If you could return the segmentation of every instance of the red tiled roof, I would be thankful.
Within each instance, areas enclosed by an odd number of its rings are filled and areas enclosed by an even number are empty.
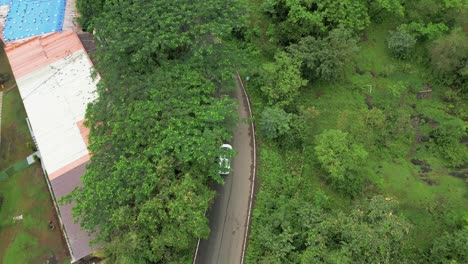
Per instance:
[[[8,55],[9,60],[16,79],[19,79],[24,76],[41,68],[59,60],[79,50],[84,50],[83,46],[75,32],[71,30],[61,33],[54,33],[46,36],[36,37],[24,42],[7,46],[5,50]]]

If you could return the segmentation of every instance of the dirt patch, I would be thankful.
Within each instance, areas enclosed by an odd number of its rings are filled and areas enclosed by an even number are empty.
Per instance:
[[[459,170],[468,169],[468,163],[465,163],[465,164],[455,167],[455,168]]]
[[[378,75],[373,71],[369,71],[369,72],[373,78],[378,78]]]
[[[360,41],[363,42],[367,42],[368,40],[368,36],[366,31],[363,31],[363,33],[361,35]]]
[[[416,94],[417,99],[421,99],[432,98],[432,86],[428,83],[423,83],[423,86],[424,90],[420,91]]]
[[[422,143],[429,142],[430,138],[427,136],[422,136],[419,138],[419,142]]]
[[[315,98],[317,99],[322,98],[320,97],[324,94],[323,93],[322,91],[318,91],[317,93],[316,91]]]
[[[439,181],[434,179],[426,178],[422,178],[423,181],[427,184],[432,186],[433,185],[438,185],[439,183]]]
[[[365,100],[366,106],[367,104],[368,110],[374,109],[373,108],[372,101],[372,97],[371,95],[367,95]]]
[[[424,86],[425,90],[431,90],[434,88],[428,83],[423,83],[423,88]]]
[[[453,171],[455,172],[449,172],[449,175],[453,176],[457,178],[459,178],[463,180],[464,180],[468,179],[468,173],[467,171],[463,172],[457,171]]]
[[[421,139],[423,136],[420,126],[421,126],[421,121],[419,117],[412,117],[411,120],[411,124],[415,131],[415,135],[414,140],[410,147],[407,155],[407,159],[409,159],[414,156],[415,153],[417,149],[416,145],[417,146],[421,141]],[[418,164],[416,164],[412,161],[416,159],[412,159],[411,162],[416,165],[420,165]]]
[[[7,93],[11,91],[12,90],[17,87],[16,83],[14,83],[14,84],[6,88],[5,88],[4,92]]]
[[[420,167],[421,174],[422,173],[427,173],[432,171],[430,164],[425,161],[413,158],[412,160],[411,158],[411,163],[415,165]]]
[[[366,73],[363,69],[362,71],[356,64],[355,68],[355,72],[360,75],[362,75]]]

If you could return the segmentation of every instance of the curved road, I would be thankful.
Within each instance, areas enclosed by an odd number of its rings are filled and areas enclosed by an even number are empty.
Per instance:
[[[214,203],[208,212],[209,221],[211,232],[208,240],[201,240],[194,261],[197,264],[228,264],[233,263],[238,264],[243,262],[246,239],[250,219],[251,201],[251,195],[253,190],[253,186],[255,169],[254,165],[255,161],[255,144],[251,124],[242,121],[250,117],[249,106],[239,77],[235,76],[237,87],[235,94],[238,101],[239,124],[235,133],[232,145],[237,154],[233,159],[232,163],[233,171],[225,179],[225,185],[216,185],[215,189],[217,193]]]

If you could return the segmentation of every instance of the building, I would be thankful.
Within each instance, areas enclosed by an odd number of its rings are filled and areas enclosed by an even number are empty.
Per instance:
[[[80,177],[86,170],[85,165],[90,161],[90,154],[87,148],[89,130],[83,125],[87,105],[96,98],[96,85],[100,77],[92,78],[93,65],[86,51],[71,24],[72,19],[65,17],[65,13],[74,14],[74,1],[56,0],[40,0],[16,1],[0,0],[0,36],[5,42],[5,49],[21,96],[28,116],[28,125],[41,157],[41,162],[71,256],[73,263],[92,253],[93,249],[88,244],[93,238],[75,222],[70,212],[72,205],[59,205],[56,201],[82,184]],[[70,29],[62,32],[64,18]]]

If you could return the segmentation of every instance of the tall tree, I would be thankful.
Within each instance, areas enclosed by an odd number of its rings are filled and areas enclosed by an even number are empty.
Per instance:
[[[346,63],[350,62],[353,56],[358,50],[357,41],[352,34],[352,32],[340,26],[339,28],[332,30],[326,38],[316,38],[311,36],[305,37],[297,44],[294,44],[288,47],[288,51],[298,60],[302,61],[302,69],[303,75],[308,77],[309,80],[320,79],[329,81],[338,79],[343,68]]]

